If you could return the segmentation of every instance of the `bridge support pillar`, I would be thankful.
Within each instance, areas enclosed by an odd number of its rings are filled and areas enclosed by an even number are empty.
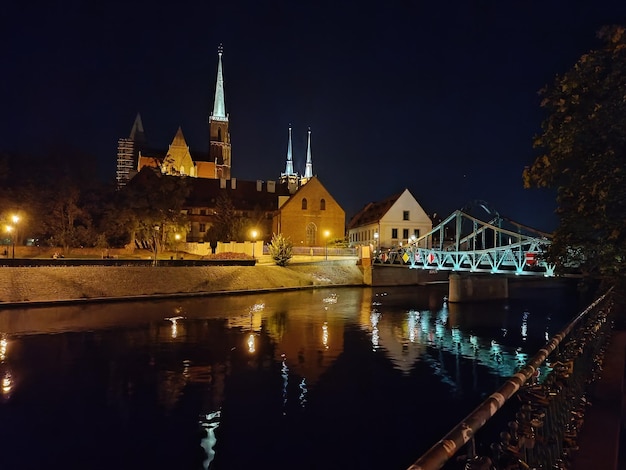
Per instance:
[[[373,284],[373,268],[371,264],[370,265],[366,265],[362,266],[363,276],[363,283],[368,286],[372,286]]]
[[[502,299],[508,298],[508,280],[506,276],[475,274],[462,274],[452,273],[449,277],[449,294],[448,298],[449,302],[467,302],[491,300]]]

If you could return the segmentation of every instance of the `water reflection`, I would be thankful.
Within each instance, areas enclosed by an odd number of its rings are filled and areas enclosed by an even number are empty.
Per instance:
[[[293,469],[305,459],[309,468],[328,468],[318,452],[321,447],[339,468],[401,468],[408,465],[497,386],[498,382],[512,374],[542,345],[549,328],[558,328],[567,319],[563,298],[554,291],[552,297],[468,306],[447,303],[443,287],[381,290],[353,288],[166,301],[0,311],[0,373],[4,403],[0,408],[0,419],[34,423],[11,434],[0,430],[0,452],[18,468],[19,459],[35,459],[54,448],[60,462],[70,467],[95,448],[83,438],[82,416],[99,416],[103,430],[91,438],[111,449],[98,468],[121,468],[119,462],[128,457],[139,468],[242,468],[249,466]],[[34,441],[38,422],[44,424],[35,412],[44,404],[62,424],[48,446],[21,457],[17,443]],[[14,381],[16,373],[30,377],[28,381]]]

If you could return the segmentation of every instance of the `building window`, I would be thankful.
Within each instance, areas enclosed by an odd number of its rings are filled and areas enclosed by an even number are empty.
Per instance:
[[[304,198],[302,200],[302,210],[307,210],[307,200],[308,199]]]
[[[325,210],[326,208],[326,203],[325,199],[321,199],[320,202],[320,210]]]
[[[414,233],[415,238],[419,238],[420,234],[420,230],[418,229],[414,229],[413,235]]]
[[[398,237],[398,229],[396,228],[392,228],[392,237],[390,238],[395,239],[399,238]]]
[[[316,238],[317,228],[315,224],[313,223],[309,223],[306,228],[306,242],[307,246],[315,246],[316,244]],[[306,201],[306,199],[303,200]]]
[[[200,209],[200,215],[206,215],[207,213],[206,209]]]
[[[408,211],[403,211],[403,220],[406,221],[410,220],[409,218],[410,212]]]
[[[200,223],[199,226],[199,232],[202,233],[206,232],[206,224],[204,223]]]
[[[403,229],[403,239],[404,239],[408,240],[409,234],[409,229]]]

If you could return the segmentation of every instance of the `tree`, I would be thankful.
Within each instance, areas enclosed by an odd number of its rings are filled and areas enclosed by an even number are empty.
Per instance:
[[[224,194],[220,194],[216,200],[214,221],[207,235],[209,241],[214,242],[220,241],[224,242],[237,241],[243,241],[242,237],[243,229],[243,222],[241,217],[237,217],[234,204],[228,195]]]
[[[278,266],[286,266],[289,262],[292,257],[292,243],[290,239],[284,237],[281,233],[273,235],[271,242],[269,246],[269,251],[272,258]]]
[[[626,35],[624,26],[610,26],[602,29],[598,34],[603,46],[583,55],[572,68],[562,76],[557,76],[553,85],[541,90],[542,100],[541,106],[547,110],[547,117],[542,124],[542,133],[535,138],[534,146],[542,151],[531,166],[525,169],[523,175],[525,187],[552,188],[557,190],[557,212],[559,222],[548,257],[559,265],[576,262],[585,274],[615,279],[624,274],[626,258]]]
[[[152,240],[154,236],[154,226],[168,228],[186,226],[188,220],[182,209],[190,191],[187,178],[163,175],[151,168],[145,167],[119,191],[117,208],[121,224],[127,228],[129,241],[132,245],[136,238],[144,240]],[[163,243],[167,239],[168,233],[164,230],[160,230],[159,243]]]
[[[62,246],[66,253],[73,247],[82,245],[89,241],[91,225],[91,218],[80,202],[80,190],[67,181],[58,185],[58,190],[52,191],[44,206],[47,214],[41,219],[41,226],[44,230],[44,236],[51,246]]]

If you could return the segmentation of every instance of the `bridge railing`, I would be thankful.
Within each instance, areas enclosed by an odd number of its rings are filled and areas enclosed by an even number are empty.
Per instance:
[[[469,251],[451,251],[447,249],[443,251],[430,248],[422,248],[413,244],[381,251],[375,254],[373,261],[374,265],[403,265],[413,269],[477,272],[505,274],[554,276],[555,266],[546,262],[543,258],[545,250],[534,241],[526,241],[502,247]]]
[[[561,462],[568,459],[572,448],[575,444],[586,404],[585,391],[598,375],[604,347],[610,334],[611,324],[606,318],[612,306],[611,290],[597,299],[548,342],[529,362],[423,455],[410,466],[408,470],[434,470],[443,468],[448,461],[462,449],[466,449],[467,461],[465,469],[518,468],[559,468]],[[501,433],[501,442],[491,444],[491,455],[477,456],[475,452],[475,434],[517,393],[520,399],[520,406],[514,420],[509,422],[507,430]],[[537,371],[553,352],[555,356],[550,361],[551,371],[541,384],[537,379]]]

